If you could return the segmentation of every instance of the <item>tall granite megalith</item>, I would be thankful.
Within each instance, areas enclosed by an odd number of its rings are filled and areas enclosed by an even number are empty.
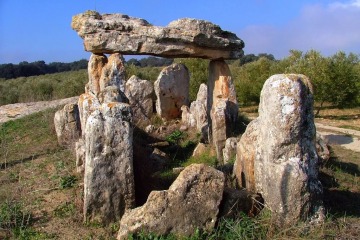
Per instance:
[[[154,84],[155,93],[157,98],[156,103],[156,110],[158,115],[166,119],[173,119],[177,118],[181,116],[181,106],[189,104],[189,85],[190,77],[189,72],[185,65],[176,63],[164,68],[161,72],[158,78]]]
[[[308,219],[319,220],[323,217],[322,194],[322,186],[318,178],[318,158],[315,143],[315,130],[313,110],[313,97],[311,84],[306,76],[294,74],[279,74],[271,77],[266,81],[261,93],[259,109],[259,117],[250,123],[245,133],[238,144],[237,157],[234,168],[234,172],[240,185],[261,194],[264,199],[266,206],[270,208],[275,221],[279,226],[289,226],[294,224],[298,221]]]
[[[79,109],[82,128],[82,138],[77,142],[76,147],[77,167],[80,172],[84,171],[84,220],[88,221],[97,221],[106,224],[120,219],[125,210],[134,206],[135,202],[135,191],[133,170],[132,123],[132,113],[130,105],[126,103],[127,99],[124,93],[125,89],[125,70],[122,56],[116,53],[109,56],[109,58],[102,54],[92,54],[88,65],[89,81],[86,93],[82,94],[79,99]]]
[[[231,136],[233,130],[237,119],[238,111],[238,104],[237,104],[235,88],[231,77],[231,73],[229,68],[225,61],[221,60],[212,60],[209,65],[208,93],[207,104],[207,109],[209,124],[209,142],[214,144],[218,160],[222,163],[223,156],[222,151],[225,146],[226,139]]]
[[[94,111],[89,117],[87,121],[85,133],[85,147],[86,151],[85,156],[84,195],[84,208],[85,220],[95,220],[104,223],[108,223],[119,220],[126,210],[135,206],[135,198],[133,168],[132,155],[133,157],[132,144],[132,137],[133,133],[131,109],[129,105],[124,103],[103,103],[100,108]]]

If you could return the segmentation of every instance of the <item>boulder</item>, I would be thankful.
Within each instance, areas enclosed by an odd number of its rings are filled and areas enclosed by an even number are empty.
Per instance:
[[[68,146],[73,144],[78,140],[81,135],[81,129],[79,113],[78,104],[74,104],[70,103],[72,104],[67,104],[63,107],[64,108],[59,110],[55,113],[54,120],[55,129],[57,136],[59,145]]]
[[[219,210],[219,206],[223,195],[224,185],[224,176],[222,172],[203,164],[193,164],[183,170],[168,190],[151,192],[146,203],[143,206],[127,211],[121,219],[117,239],[127,239],[129,234],[143,232],[147,233],[151,232],[160,235],[168,234],[172,233],[176,235],[184,236],[188,236],[194,233],[196,229],[210,231],[214,228]]]
[[[133,163],[133,132],[131,110],[129,104],[112,102],[114,103],[104,103],[88,117],[85,132],[85,163],[84,186],[84,217],[86,221],[96,221],[106,224],[119,220],[127,208],[128,209],[134,207],[135,201]]]
[[[224,31],[218,26],[208,21],[186,18],[177,20],[172,22],[166,27],[153,26],[144,19],[135,18],[120,14],[105,14],[101,15],[94,11],[89,11],[74,16],[71,25],[72,27],[84,41],[85,50],[95,53],[115,53],[119,52],[126,55],[153,55],[172,58],[177,57],[210,58],[209,59],[239,59],[243,54],[244,42],[234,34],[228,31]]]
[[[198,157],[202,155],[207,152],[208,152],[207,146],[203,143],[199,142],[201,143],[198,143],[193,152],[192,156],[194,157]]]
[[[225,146],[223,150],[223,158],[224,164],[226,164],[230,162],[231,160],[235,158],[236,154],[237,138],[233,137],[226,139],[225,144]]]
[[[238,104],[237,104],[235,88],[232,80],[230,70],[227,64],[222,60],[212,60],[209,65],[208,93],[207,104],[207,115],[210,116],[209,123],[209,142],[213,144],[215,147],[219,161],[223,162],[223,156],[222,151],[225,146],[225,140],[231,136],[237,120],[238,110]]]
[[[135,123],[140,122],[149,123],[151,118],[153,114],[153,103],[155,99],[155,96],[153,84],[147,80],[143,80],[134,75],[127,80],[125,87],[125,94],[128,99],[133,112],[133,118]]]
[[[184,105],[188,106],[189,102],[189,84],[190,78],[188,70],[185,65],[175,63],[163,69],[154,84],[155,93],[157,98],[156,103],[156,110],[158,115],[168,120],[177,118],[181,116],[181,107]]]
[[[318,158],[315,143],[315,129],[313,111],[313,97],[311,84],[307,76],[294,74],[278,74],[270,77],[265,83],[261,93],[259,109],[259,117],[248,126],[238,145],[238,155],[234,169],[238,182],[245,185],[249,190],[253,189],[263,197],[266,205],[272,212],[275,223],[279,226],[292,226],[300,220],[317,220],[322,219],[324,212],[322,201],[322,186],[318,178]]]
[[[154,148],[154,149],[150,156],[150,160],[152,161],[152,169],[154,169],[154,172],[163,170],[166,165],[167,164],[168,164],[170,159],[168,155],[164,152],[158,149],[159,148]]]

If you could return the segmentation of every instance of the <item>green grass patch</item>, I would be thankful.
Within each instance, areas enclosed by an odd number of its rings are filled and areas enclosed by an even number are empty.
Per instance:
[[[56,217],[63,218],[69,217],[73,215],[75,213],[76,209],[74,204],[73,203],[65,202],[65,203],[60,205],[54,210],[54,214]]]
[[[360,127],[347,125],[341,125],[338,127],[348,129],[359,131],[360,131]]]
[[[63,189],[70,188],[74,187],[77,181],[77,177],[73,175],[68,175],[70,176],[64,176],[60,178],[60,189]]]
[[[205,153],[201,155],[196,157],[191,157],[186,161],[182,163],[182,166],[186,167],[192,164],[201,163],[211,166],[216,167],[218,163],[217,157],[215,156],[213,156],[208,153]]]
[[[4,169],[4,168],[18,164],[23,162],[27,162],[44,155],[53,153],[59,149],[55,132],[53,125],[53,119],[56,109],[50,109],[45,111],[30,115],[20,119],[6,122],[0,125],[0,168]]]

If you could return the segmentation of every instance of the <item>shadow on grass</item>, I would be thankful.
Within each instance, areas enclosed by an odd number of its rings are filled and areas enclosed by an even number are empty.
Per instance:
[[[350,162],[344,162],[340,160],[338,156],[334,153],[334,152],[330,147],[331,155],[332,155],[329,159],[323,166],[324,167],[328,169],[330,169],[334,171],[337,170],[339,170],[345,173],[347,173],[355,176],[360,176],[360,172],[359,167],[357,164]]]
[[[319,178],[323,185],[324,191],[324,203],[325,207],[329,213],[337,217],[352,216],[356,217],[360,217],[360,192],[356,190],[352,187],[355,183],[353,177],[359,176],[360,173],[358,165],[350,162],[342,162],[336,154],[331,150],[331,158],[323,165],[323,169],[319,173]],[[352,189],[353,191],[347,190]]]
[[[351,216],[360,217],[360,193],[356,192],[352,192],[347,190],[333,189],[324,188],[324,203],[325,207],[329,212],[335,216]]]
[[[28,157],[21,159],[10,161],[11,162],[0,163],[0,168],[1,170],[11,167],[16,166],[14,165],[25,163],[36,159],[44,155],[46,155],[46,153],[42,153],[44,154],[38,154],[32,155]]]

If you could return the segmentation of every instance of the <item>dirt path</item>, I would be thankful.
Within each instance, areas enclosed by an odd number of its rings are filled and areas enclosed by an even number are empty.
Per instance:
[[[356,152],[360,152],[360,131],[330,126],[324,125],[325,124],[316,123],[317,131],[319,133],[323,136],[326,142],[330,145],[334,144],[337,145],[343,146],[345,148]]]
[[[5,122],[23,117],[49,108],[53,108],[70,103],[76,103],[78,100],[78,96],[64,99],[49,101],[34,102],[26,103],[18,103],[0,106],[0,124]]]

